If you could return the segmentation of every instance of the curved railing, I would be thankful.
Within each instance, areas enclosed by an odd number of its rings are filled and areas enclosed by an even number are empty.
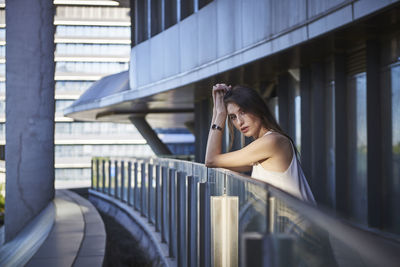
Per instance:
[[[398,266],[400,259],[400,242],[396,237],[390,238],[378,231],[369,231],[353,226],[349,223],[317,207],[304,202],[267,184],[237,173],[222,169],[210,169],[201,164],[191,162],[159,158],[138,158],[134,159],[110,158],[93,158],[92,163],[92,189],[124,202],[129,205],[147,219],[161,235],[161,242],[166,243],[169,249],[167,256],[175,258],[178,266]]]

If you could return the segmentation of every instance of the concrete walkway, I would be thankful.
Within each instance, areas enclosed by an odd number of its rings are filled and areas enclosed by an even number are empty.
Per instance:
[[[54,202],[56,209],[56,216],[54,225],[47,239],[36,253],[31,259],[26,266],[32,267],[41,266],[50,266],[65,267],[74,266],[78,267],[83,266],[102,266],[105,252],[106,240],[106,234],[104,224],[98,212],[90,202],[72,191],[66,190],[56,190],[56,195]]]

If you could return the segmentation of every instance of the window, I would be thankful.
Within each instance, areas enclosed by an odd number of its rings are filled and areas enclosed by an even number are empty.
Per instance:
[[[71,100],[56,100],[55,103],[55,110],[56,114],[62,115],[63,114],[63,110],[69,106],[75,101]]]
[[[274,96],[276,97],[271,97],[267,102],[269,109],[274,116],[277,122],[279,123],[279,112],[278,97]]]
[[[367,222],[367,200],[367,120],[366,77],[366,73],[353,75],[349,81],[349,111],[349,150],[350,192],[353,200],[350,205],[352,215],[356,221],[363,223]]]
[[[400,65],[397,65],[391,68],[391,109],[392,141],[391,139],[392,147],[392,168],[391,172],[392,174],[390,178],[389,185],[391,192],[389,192],[390,197],[389,198],[391,209],[392,214],[391,223],[392,227],[398,229],[393,229],[395,232],[400,233],[400,211],[398,207],[400,200]]]
[[[117,37],[124,38],[130,38],[130,33],[131,31],[130,26],[72,26],[67,26],[61,25],[56,27],[56,35],[60,37],[81,37],[88,38],[86,37],[103,38]],[[0,33],[0,39],[1,37],[1,31]]]
[[[296,87],[295,94],[295,98],[294,102],[295,106],[295,136],[294,140],[298,151],[301,151],[301,103],[300,88],[298,87]]]
[[[57,81],[55,86],[56,90],[56,93],[74,92],[78,92],[81,93],[88,89],[93,83],[94,82],[80,81]],[[0,94],[1,92],[1,82],[0,84]]]
[[[66,72],[93,73],[112,74],[123,71],[128,69],[129,65],[128,63],[108,62],[67,62],[61,61],[56,63],[56,72]]]

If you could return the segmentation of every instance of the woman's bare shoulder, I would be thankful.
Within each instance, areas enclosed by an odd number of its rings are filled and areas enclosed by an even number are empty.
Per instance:
[[[261,142],[262,142],[267,146],[274,150],[285,150],[291,147],[291,141],[284,135],[280,133],[276,132],[272,132],[268,134],[263,136],[264,137],[259,138]]]

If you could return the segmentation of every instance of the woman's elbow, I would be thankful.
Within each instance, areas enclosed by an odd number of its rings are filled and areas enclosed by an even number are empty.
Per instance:
[[[206,159],[205,162],[205,166],[209,168],[213,168],[216,167],[213,161],[214,160],[208,159]]]

